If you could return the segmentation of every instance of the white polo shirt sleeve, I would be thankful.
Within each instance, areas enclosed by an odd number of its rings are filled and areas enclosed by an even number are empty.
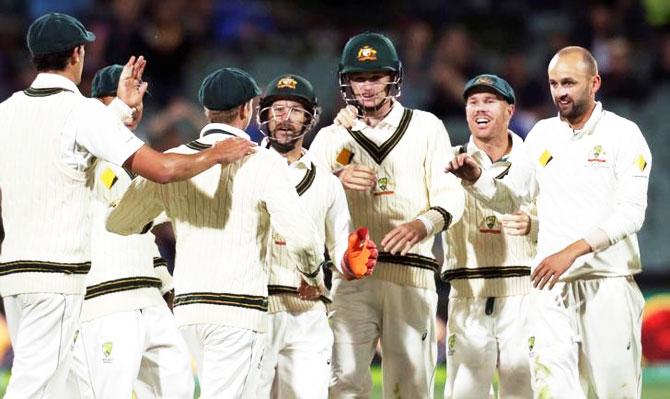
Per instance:
[[[75,144],[82,147],[96,157],[121,166],[127,159],[144,145],[143,141],[138,138],[123,124],[119,118],[102,103],[94,99],[86,99],[76,108],[74,116],[70,120],[70,128],[74,129]]]
[[[627,133],[618,139],[623,139],[619,146],[614,167],[614,171],[616,179],[614,212],[609,213],[606,218],[599,222],[596,228],[586,235],[585,239],[596,252],[603,250],[624,238],[639,231],[643,223],[647,204],[647,194],[649,178],[652,162],[651,152],[638,126],[629,120],[625,122],[631,124],[623,130]],[[605,233],[608,240],[605,240],[601,232]]]

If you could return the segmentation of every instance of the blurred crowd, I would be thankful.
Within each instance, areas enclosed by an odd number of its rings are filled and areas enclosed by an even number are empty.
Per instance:
[[[479,0],[468,2],[437,0],[377,2],[363,5],[356,1],[166,0],[1,0],[0,6],[0,98],[29,85],[34,73],[25,46],[25,31],[30,21],[48,11],[61,11],[78,16],[99,37],[88,49],[85,76],[80,89],[87,94],[93,73],[99,68],[111,63],[124,63],[131,54],[143,54],[149,62],[145,78],[150,84],[151,97],[147,99],[148,117],[141,130],[155,147],[164,149],[193,138],[204,120],[194,101],[199,81],[211,70],[221,65],[233,65],[248,69],[262,85],[276,74],[291,71],[303,74],[315,84],[324,112],[322,124],[328,123],[341,105],[336,75],[339,52],[347,38],[353,33],[365,30],[382,30],[397,42],[405,69],[402,102],[407,106],[426,109],[447,120],[463,116],[462,87],[466,80],[481,72],[495,72],[505,77],[516,89],[519,102],[512,128],[524,136],[537,119],[553,113],[545,78],[548,57],[566,44],[577,44],[590,48],[598,60],[603,81],[602,100],[636,104],[649,98],[661,84],[670,82],[670,2],[659,0],[564,1],[554,0]],[[467,135],[462,124],[456,133],[463,140]]]

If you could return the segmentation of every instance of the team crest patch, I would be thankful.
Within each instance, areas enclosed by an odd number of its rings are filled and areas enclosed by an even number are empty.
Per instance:
[[[357,60],[360,62],[369,61],[376,61],[377,59],[377,50],[376,50],[368,45],[364,46],[358,50],[357,56]]]
[[[113,359],[111,357],[112,352],[113,348],[113,343],[110,341],[103,343],[102,348],[103,356],[103,362],[106,363],[111,363]]]
[[[644,172],[648,164],[646,160],[642,154],[639,154],[635,161],[636,166],[637,165],[641,172]]]
[[[285,246],[286,244],[286,242],[282,236],[276,233],[273,233],[272,236],[273,241],[275,244],[276,245],[281,246]]]
[[[541,166],[546,167],[548,163],[552,161],[553,160],[553,156],[551,154],[548,150],[545,150],[541,155],[538,160]]]
[[[603,149],[602,145],[597,145],[590,151],[588,161],[590,163],[603,163],[607,162],[607,154]]]
[[[449,356],[453,356],[455,352],[455,348],[456,340],[455,334],[451,334],[448,338],[447,343],[448,354]]]
[[[496,234],[500,234],[502,230],[502,225],[495,215],[484,216],[479,225],[479,231],[482,233]]]
[[[382,177],[377,179],[377,183],[373,191],[373,195],[377,196],[394,194],[395,184],[389,177]]]
[[[298,82],[293,78],[289,76],[285,76],[287,77],[284,77],[278,81],[276,86],[277,88],[281,88],[296,89]]]
[[[493,85],[493,81],[491,78],[484,76],[482,76],[476,80],[474,84],[477,85],[489,85],[487,86]]]

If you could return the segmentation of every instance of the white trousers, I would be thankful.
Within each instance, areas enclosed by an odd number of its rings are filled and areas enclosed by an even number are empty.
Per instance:
[[[266,346],[263,357],[258,398],[274,398],[289,399],[293,398],[310,399],[326,399],[328,395],[328,388],[330,380],[333,337],[324,309],[297,313],[281,312],[268,315],[270,320]]]
[[[194,391],[194,379],[190,364],[190,357],[185,343],[175,324],[174,318],[167,306],[157,306],[115,313],[82,323],[76,346],[70,381],[75,386],[74,390],[79,393],[79,398],[96,399],[130,398],[134,389],[138,399],[151,398],[192,399]]]
[[[74,338],[79,324],[83,295],[69,295],[54,293],[32,293],[3,297],[7,323],[14,354],[11,376],[4,398],[9,399],[46,398],[64,398],[65,387],[71,361]]]
[[[583,280],[557,284],[552,291],[534,291],[529,318],[529,343],[533,389],[536,399],[544,397],[574,399],[587,397],[606,398],[641,398],[641,319],[644,299],[632,276]]]
[[[195,324],[183,326],[179,328],[196,362],[197,366],[201,392],[200,399],[229,398],[256,399],[265,339],[265,334],[246,329],[229,327],[213,324]]]
[[[331,323],[334,335],[333,356],[333,378],[329,392],[331,398],[366,398],[370,396],[372,385],[370,366],[378,341],[382,344],[383,397],[388,398],[433,398],[436,361],[437,353],[435,320],[436,316],[437,294],[433,291],[370,278],[348,281],[340,279],[333,280],[333,299]]]
[[[496,367],[499,374],[499,397],[507,399],[526,399],[532,397],[531,380],[527,348],[528,334],[526,327],[526,317],[531,298],[530,294],[506,297],[501,297],[490,300],[486,298],[450,298],[448,308],[447,335],[447,378],[444,395],[445,399],[482,399],[490,397],[490,388]],[[486,311],[487,301],[491,304],[489,315]]]

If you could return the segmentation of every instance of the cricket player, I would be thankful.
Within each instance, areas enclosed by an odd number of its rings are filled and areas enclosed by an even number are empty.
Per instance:
[[[267,274],[266,263],[270,250],[270,226],[285,239],[292,262],[308,285],[322,286],[323,249],[316,239],[316,229],[310,219],[305,217],[285,159],[274,152],[262,148],[254,155],[225,167],[213,167],[187,181],[162,185],[143,179],[135,179],[126,193],[107,219],[107,229],[122,234],[138,233],[164,210],[172,221],[177,240],[174,277],[175,291],[174,313],[179,327],[197,363],[202,398],[255,398],[268,321]],[[222,68],[205,77],[199,91],[200,102],[210,123],[203,128],[199,139],[175,149],[178,153],[193,153],[205,149],[219,141],[237,137],[249,138],[244,131],[253,117],[253,100],[261,93],[255,81],[244,71],[234,68]]]
[[[86,278],[87,289],[82,309],[81,325],[76,344],[71,375],[81,398],[131,398],[134,384],[140,398],[193,398],[194,384],[188,349],[175,323],[174,318],[162,296],[171,294],[173,284],[165,260],[159,257],[153,234],[147,233],[125,237],[108,232],[104,226],[109,205],[120,199],[132,180],[130,174],[124,169],[106,161],[98,160],[95,167],[93,187],[96,199],[93,203],[91,243],[91,270]],[[110,65],[98,71],[93,79],[91,95],[108,106],[116,96],[118,82],[123,68],[121,65]],[[133,131],[141,120],[142,108],[141,103],[131,119],[124,122]]]
[[[82,96],[78,89],[85,58],[85,44],[92,42],[96,37],[72,16],[52,12],[35,20],[28,29],[27,45],[38,74],[29,88],[15,93],[0,105],[0,186],[3,192],[3,220],[6,235],[0,257],[0,294],[3,298],[14,355],[11,376],[5,398],[66,397],[58,392],[64,387],[85,289],[85,276],[90,268],[90,225],[92,162],[94,158],[103,159],[159,182],[185,179],[218,163],[228,163],[254,151],[252,143],[242,139],[222,144],[196,155],[162,154],[148,147],[123,125],[119,118],[99,101]],[[143,57],[131,57],[121,75],[119,89],[114,104],[129,118],[148,87],[140,80],[146,63]]]
[[[310,148],[313,158],[335,173],[343,183],[354,225],[370,227],[370,238],[381,244],[377,267],[370,278],[348,281],[338,272],[333,277],[333,313],[331,325],[334,331],[332,398],[369,396],[372,385],[369,367],[379,341],[382,349],[384,397],[433,398],[436,349],[435,317],[437,300],[434,278],[439,266],[431,251],[435,235],[460,219],[464,204],[464,193],[456,179],[444,179],[441,163],[452,159],[450,139],[442,122],[432,114],[403,107],[397,100],[402,85],[402,66],[392,42],[381,34],[368,32],[352,37],[344,47],[339,67],[339,81],[345,101],[350,105],[339,112],[335,124],[320,130]]]
[[[530,266],[534,257],[537,238],[537,221],[531,222],[530,215],[535,209],[524,206],[514,214],[501,214],[487,207],[468,193],[462,220],[449,229],[445,237],[445,261],[441,277],[451,285],[447,324],[447,376],[444,398],[487,398],[496,367],[499,375],[499,398],[532,398],[525,319],[531,298]],[[503,79],[495,75],[484,74],[473,78],[464,86],[465,113],[471,135],[468,144],[454,148],[456,153],[466,153],[478,161],[484,173],[499,179],[507,174],[523,144],[521,138],[508,129],[514,110],[516,99],[512,87]]]
[[[594,98],[601,84],[596,62],[589,51],[580,47],[567,47],[558,51],[548,65],[549,85],[559,115],[538,122],[527,137],[524,147],[505,178],[495,179],[485,173],[469,155],[461,154],[446,168],[462,178],[467,190],[499,212],[512,212],[521,204],[535,198],[538,206],[539,232],[536,265],[531,275],[535,290],[529,313],[528,345],[534,396],[555,398],[614,397],[640,398],[641,386],[641,315],[644,300],[632,276],[642,270],[636,233],[642,225],[647,202],[647,185],[652,162],[648,145],[636,124],[604,109]]]
[[[259,398],[327,398],[330,379],[333,335],[328,322],[326,305],[332,301],[326,292],[311,293],[288,256],[285,239],[276,233],[272,236],[269,290],[269,322],[268,338],[263,360]],[[266,134],[267,146],[284,157],[289,165],[291,180],[300,198],[300,204],[306,215],[312,219],[317,229],[319,243],[327,249],[335,268],[350,278],[356,278],[348,266],[346,254],[351,221],[345,193],[339,180],[328,171],[316,166],[309,153],[302,146],[305,134],[309,133],[318,120],[320,109],[311,83],[303,77],[291,74],[277,76],[269,83],[259,104],[258,121],[261,131]],[[372,252],[371,270],[374,266],[376,248],[374,242],[369,241],[368,245]]]

